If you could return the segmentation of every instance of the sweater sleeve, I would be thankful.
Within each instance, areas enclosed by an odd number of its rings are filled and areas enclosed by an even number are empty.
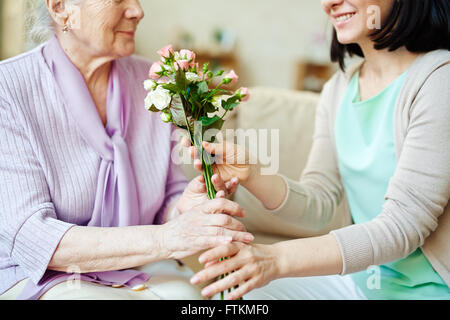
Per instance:
[[[23,269],[25,273],[34,283],[38,283],[44,274],[53,255],[60,241],[66,232],[70,229],[72,225],[58,220],[49,192],[43,170],[38,160],[35,156],[32,146],[26,132],[17,117],[8,103],[0,98],[0,217],[0,250],[9,255],[12,260]]]
[[[450,199],[450,99],[449,83],[450,75],[450,65],[446,64],[432,74],[418,93],[410,110],[410,120],[406,136],[398,163],[396,172],[390,182],[382,212],[373,220],[365,224],[355,225],[331,232],[337,237],[343,258],[344,266],[343,275],[364,270],[372,265],[380,265],[401,259],[407,256],[423,245],[426,239],[438,226],[438,221]]]
[[[157,216],[155,218],[155,224],[161,225],[165,223],[167,214],[172,205],[179,199],[188,185],[188,181],[179,165],[172,161],[172,156],[169,159],[169,166],[167,178],[166,182],[165,195],[165,199],[162,206],[158,212]],[[171,155],[173,154],[177,144],[177,141],[171,141]],[[172,127],[172,137],[175,129],[176,128]],[[177,208],[172,208],[175,210]]]
[[[344,190],[337,164],[333,141],[333,133],[331,132],[329,123],[332,117],[329,113],[329,106],[326,105],[326,101],[329,101],[330,91],[334,78],[325,87],[320,99],[316,114],[315,129],[312,148],[305,168],[299,182],[283,177],[287,185],[288,192],[285,200],[279,208],[272,212],[278,216],[301,227],[303,229],[314,231],[324,229],[331,222],[344,195]]]

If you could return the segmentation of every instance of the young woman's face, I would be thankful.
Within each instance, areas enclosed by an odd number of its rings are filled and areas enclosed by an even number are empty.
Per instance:
[[[363,41],[367,41],[369,35],[375,31],[375,29],[383,24],[391,9],[395,0],[322,0],[322,7],[331,20],[336,31],[339,42],[342,44],[361,43]]]

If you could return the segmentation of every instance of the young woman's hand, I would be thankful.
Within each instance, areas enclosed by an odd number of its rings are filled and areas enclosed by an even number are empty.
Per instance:
[[[243,216],[243,209],[236,203],[226,199],[217,199],[208,201],[200,205],[193,208],[167,223],[162,226],[162,230],[159,235],[160,246],[162,250],[166,250],[168,259],[182,259],[202,251],[232,242],[249,243],[254,240],[254,236],[247,232],[243,224],[234,218]]]
[[[218,174],[228,188],[228,184],[240,184],[238,183],[246,184],[257,171],[257,165],[250,164],[250,158],[248,150],[241,146],[224,142],[220,144],[218,144],[203,142],[203,147],[205,151],[213,156],[214,162],[213,167],[214,173]],[[184,146],[189,148],[191,156],[194,160],[194,168],[202,173],[202,163],[198,155],[197,149],[191,145],[188,139],[184,138],[182,142]]]
[[[235,191],[234,186],[240,184],[244,187],[258,199],[260,200],[266,209],[273,210],[279,207],[285,199],[288,191],[286,182],[280,175],[261,175],[261,167],[258,161],[249,161],[252,160],[247,149],[239,145],[224,142],[219,144],[203,142],[203,147],[206,152],[214,156],[214,161],[213,168],[215,175],[222,179],[227,189],[231,188]],[[182,144],[189,148],[191,156],[194,160],[194,166],[198,171],[202,172],[202,162],[198,157],[198,153],[195,147],[191,146],[188,138],[183,138]]]
[[[224,278],[223,278],[203,289],[202,294],[206,297],[210,297],[221,292],[231,289],[238,285],[240,286],[227,295],[226,300],[235,300],[240,298],[252,290],[265,286],[270,282],[278,278],[279,272],[277,251],[270,245],[250,245],[240,242],[235,242],[209,250],[202,254],[199,259],[200,263],[205,264],[205,269],[196,274],[191,280],[191,284],[197,284],[215,279],[221,275],[230,273]],[[220,262],[218,261],[224,257],[230,257]]]
[[[177,204],[177,208],[180,214],[188,211],[193,208],[203,203],[208,200],[205,181],[203,176],[198,176],[189,183],[182,196],[179,200]],[[212,182],[217,193],[215,198],[226,198],[235,193],[239,183],[238,179],[232,179],[230,182],[226,183],[221,179],[220,175],[216,174],[212,176]]]

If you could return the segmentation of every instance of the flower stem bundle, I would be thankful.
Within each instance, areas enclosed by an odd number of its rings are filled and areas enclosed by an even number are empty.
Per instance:
[[[151,112],[160,113],[162,121],[172,124],[187,131],[191,144],[195,147],[202,162],[202,166],[208,197],[211,200],[216,198],[216,191],[211,180],[214,173],[213,168],[214,161],[212,156],[203,150],[203,142],[214,142],[217,134],[223,127],[227,113],[233,111],[240,103],[248,100],[250,96],[248,88],[241,88],[236,91],[231,91],[227,88],[237,82],[239,77],[233,70],[226,74],[222,69],[214,72],[209,68],[209,63],[205,63],[201,68],[196,61],[196,54],[189,50],[176,51],[169,45],[158,51],[161,60],[152,65],[149,72],[149,79],[144,82],[144,86],[148,93],[145,102],[146,109]],[[221,78],[219,85],[212,87],[212,82]]]

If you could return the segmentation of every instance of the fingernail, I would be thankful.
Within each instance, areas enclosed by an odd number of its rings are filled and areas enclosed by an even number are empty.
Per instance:
[[[254,236],[249,234],[248,236],[247,234],[244,238],[246,242],[247,241],[250,242],[254,240]]]
[[[201,293],[203,296],[209,296],[210,292],[210,290],[208,289],[203,289]]]
[[[193,276],[190,281],[192,285],[193,284],[197,284],[199,281],[200,280],[198,276]]]

